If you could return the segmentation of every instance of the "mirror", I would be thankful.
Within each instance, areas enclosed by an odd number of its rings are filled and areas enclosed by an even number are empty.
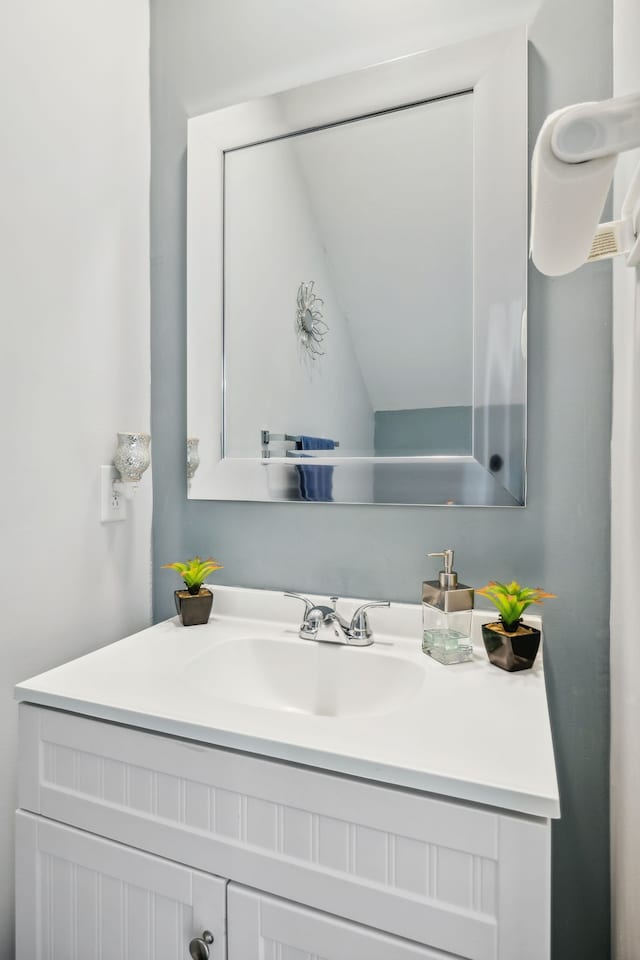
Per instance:
[[[517,505],[524,504],[526,208],[526,37],[518,31],[410,57],[190,120],[188,203],[189,436],[199,438],[200,467],[190,482],[190,496],[200,498],[352,502]]]
[[[471,455],[473,360],[473,254],[470,224],[473,218],[473,94],[467,93],[242,148],[225,154],[224,313],[225,370],[226,376],[224,446],[226,457],[261,457],[261,431],[333,438],[337,457]],[[295,453],[294,442],[269,443],[271,458]]]

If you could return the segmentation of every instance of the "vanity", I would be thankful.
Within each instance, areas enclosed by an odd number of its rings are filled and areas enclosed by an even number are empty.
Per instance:
[[[369,611],[374,644],[357,647],[299,639],[300,613],[295,601],[270,591],[218,586],[210,623],[185,630],[176,617],[18,685],[21,742],[17,831],[17,958],[211,958],[215,960],[454,960],[542,960],[549,957],[550,825],[560,812],[541,657],[533,670],[511,675],[491,666],[479,646],[472,662],[446,667],[421,654],[421,606],[395,603]],[[340,599],[338,608],[349,617],[360,603]],[[484,616],[476,611],[476,633]]]

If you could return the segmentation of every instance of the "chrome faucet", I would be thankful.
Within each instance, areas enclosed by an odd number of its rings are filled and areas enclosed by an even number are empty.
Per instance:
[[[355,612],[349,624],[339,613],[336,608],[338,597],[330,597],[333,607],[316,604],[300,594],[285,592],[284,596],[300,600],[305,604],[304,618],[299,630],[299,635],[301,639],[335,643],[354,646],[365,646],[373,644],[373,637],[366,611],[372,607],[390,606],[390,601],[377,601],[364,603]]]

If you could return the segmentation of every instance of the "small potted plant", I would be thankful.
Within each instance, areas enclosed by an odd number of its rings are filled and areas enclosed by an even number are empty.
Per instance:
[[[164,565],[163,568],[172,569],[179,573],[184,581],[186,589],[176,590],[174,596],[177,611],[184,626],[207,624],[213,601],[213,593],[203,585],[207,577],[213,572],[222,568],[222,564],[212,558],[202,560],[199,556],[192,559],[184,562],[176,562]]]
[[[487,654],[491,663],[507,671],[516,671],[532,668],[540,645],[540,630],[524,624],[521,619],[524,612],[531,604],[540,604],[546,599],[556,596],[539,588],[523,587],[515,581],[507,584],[492,581],[486,586],[476,590],[476,595],[484,596],[496,606],[500,614],[499,621],[483,624],[482,629],[483,640]]]

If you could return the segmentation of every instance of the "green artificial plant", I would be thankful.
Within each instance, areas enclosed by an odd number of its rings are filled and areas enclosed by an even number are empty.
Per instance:
[[[223,565],[211,557],[203,561],[200,557],[195,557],[184,562],[176,562],[163,565],[164,569],[172,569],[180,574],[189,593],[193,595],[197,595],[207,577],[213,572],[223,567]]]
[[[544,591],[540,588],[523,587],[516,580],[506,584],[491,580],[487,585],[476,590],[476,594],[486,597],[495,605],[500,614],[500,619],[507,631],[511,632],[516,629],[521,620],[524,611],[532,604],[541,604],[545,599],[554,598],[556,595]]]

